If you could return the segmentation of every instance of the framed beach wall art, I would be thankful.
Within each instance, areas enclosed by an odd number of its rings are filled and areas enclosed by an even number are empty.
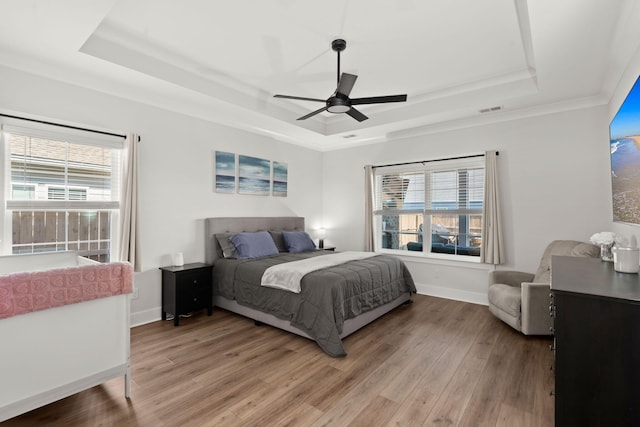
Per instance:
[[[273,164],[273,196],[287,197],[287,181],[288,169],[287,164],[282,162],[274,161]]]
[[[239,183],[238,192],[242,194],[263,195],[269,195],[271,191],[271,160],[248,156],[239,155]]]
[[[235,193],[236,189],[236,158],[234,153],[219,151],[215,151],[215,171],[214,175],[215,183],[214,182],[216,192],[227,193]]]
[[[610,147],[612,191],[613,221],[634,224],[640,224],[640,78],[638,78],[610,124]]]

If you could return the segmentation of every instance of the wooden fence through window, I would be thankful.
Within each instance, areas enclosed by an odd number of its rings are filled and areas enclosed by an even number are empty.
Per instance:
[[[78,252],[79,255],[102,262],[109,262],[110,236],[110,227],[111,215],[109,211],[13,211],[12,224],[13,235],[12,244],[12,253],[17,254],[69,250]]]

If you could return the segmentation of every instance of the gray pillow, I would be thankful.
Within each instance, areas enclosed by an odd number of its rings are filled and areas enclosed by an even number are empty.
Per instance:
[[[315,250],[316,248],[315,244],[307,233],[303,231],[283,231],[282,234],[286,245],[287,245],[289,252],[295,253],[300,252],[307,252]]]
[[[233,244],[229,239],[234,235],[231,233],[220,233],[215,235],[215,237],[218,242],[219,246],[222,251],[222,256],[225,258],[236,258],[236,250]]]
[[[266,231],[252,233],[248,232],[239,233],[234,235],[230,238],[231,243],[235,246],[237,259],[248,259],[257,258],[274,255],[277,255],[279,252],[270,234]]]
[[[283,231],[268,231],[271,236],[275,244],[279,251],[280,252],[287,252],[288,250],[283,237],[282,232]]]

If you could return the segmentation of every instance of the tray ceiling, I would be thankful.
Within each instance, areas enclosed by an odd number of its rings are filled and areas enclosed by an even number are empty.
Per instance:
[[[164,0],[38,1],[11,0],[3,2],[3,24],[0,28],[0,64],[79,85],[320,150],[334,149],[407,135],[607,102],[612,86],[623,70],[617,60],[633,53],[638,46],[624,37],[635,31],[629,21],[638,14],[634,2],[622,0],[587,2],[579,0],[478,0],[417,1],[327,0],[320,2],[298,2],[291,0],[238,0],[231,2],[200,0],[181,2]],[[322,106],[315,103],[272,98],[275,93],[326,99],[336,88],[336,54],[329,46],[335,37],[347,40],[347,49],[341,54],[341,71],[359,75],[351,97],[408,93],[407,103],[362,106],[358,108],[370,119],[360,123],[343,114],[322,113],[302,122],[295,119]]]

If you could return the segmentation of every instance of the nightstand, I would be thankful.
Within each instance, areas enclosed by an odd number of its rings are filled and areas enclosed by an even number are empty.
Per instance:
[[[334,246],[326,246],[322,248],[318,248],[319,250],[330,251],[335,251],[336,247]]]
[[[174,326],[178,326],[180,314],[185,314],[197,311],[206,307],[208,316],[212,316],[212,265],[201,263],[192,263],[181,266],[175,266],[161,267],[162,275],[162,319],[166,321],[167,313],[173,314]]]

